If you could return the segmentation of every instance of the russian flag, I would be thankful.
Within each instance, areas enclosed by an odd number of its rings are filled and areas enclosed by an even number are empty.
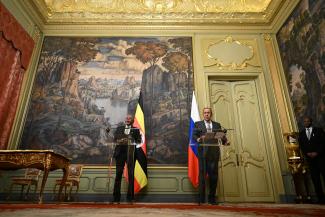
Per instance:
[[[189,179],[194,187],[198,187],[199,183],[199,170],[198,151],[198,145],[197,141],[193,140],[192,135],[193,135],[194,125],[195,122],[200,121],[199,110],[198,112],[198,107],[195,96],[194,91],[193,92],[191,110],[190,124],[189,131],[189,136],[188,157],[188,175]]]

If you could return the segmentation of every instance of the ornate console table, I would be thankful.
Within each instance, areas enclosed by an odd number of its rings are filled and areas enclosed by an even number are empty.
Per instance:
[[[68,169],[70,162],[70,160],[62,155],[55,153],[51,150],[0,150],[0,170],[13,170],[25,168],[36,168],[44,171],[42,180],[41,187],[39,194],[39,203],[43,203],[43,193],[45,185],[49,172],[54,170],[61,169],[63,170],[63,176],[62,183],[65,183],[68,175]],[[58,197],[60,200],[62,191],[64,185],[61,184]]]

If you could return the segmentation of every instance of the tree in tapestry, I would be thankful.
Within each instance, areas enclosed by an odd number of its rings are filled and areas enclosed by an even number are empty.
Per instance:
[[[304,0],[299,3],[294,11],[280,30],[277,36],[279,46],[285,74],[287,81],[294,110],[297,121],[300,128],[303,126],[303,118],[306,114],[314,119],[314,123],[319,126],[325,128],[325,46],[325,7],[324,0]]]
[[[188,37],[112,37],[108,38],[46,37],[42,49],[27,117],[20,146],[21,149],[51,149],[72,159],[72,163],[95,164],[107,164],[114,149],[112,134],[117,126],[122,123],[127,113],[134,113],[136,104],[141,90],[143,95],[147,145],[147,152],[148,162],[152,164],[162,164],[185,165],[187,161],[188,124],[189,120],[191,96],[193,89],[192,39]],[[108,127],[113,130],[108,134],[104,131]]]

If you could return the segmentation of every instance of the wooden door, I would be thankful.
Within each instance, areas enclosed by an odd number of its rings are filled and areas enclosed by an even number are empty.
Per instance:
[[[256,85],[255,80],[239,81],[212,81],[209,82],[211,107],[213,111],[213,119],[219,122],[225,128],[229,129],[227,134],[231,144],[227,146],[222,147],[221,156],[221,161],[219,165],[219,181],[218,190],[219,200],[234,202],[262,202],[260,201],[271,202],[275,201],[274,197],[269,165],[269,161],[266,150],[267,143],[264,129],[267,127],[263,122],[263,113]]]

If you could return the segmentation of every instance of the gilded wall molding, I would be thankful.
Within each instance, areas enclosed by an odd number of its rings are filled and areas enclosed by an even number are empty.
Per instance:
[[[271,35],[269,34],[263,34],[263,37],[265,41],[271,41],[272,39]]]
[[[37,43],[40,39],[42,34],[42,33],[38,26],[36,25],[34,25],[34,27],[32,35],[33,40]]]
[[[202,56],[203,62],[204,67],[216,67],[221,70],[227,70],[225,69],[236,70],[240,70],[244,69],[248,67],[260,67],[260,62],[258,58],[257,53],[256,42],[253,40],[233,40],[232,36],[228,36],[223,39],[219,40],[215,39],[208,39],[202,41],[203,47],[203,52],[201,52]]]
[[[144,23],[148,24],[167,23],[207,24],[226,23],[249,23],[253,24],[258,23],[267,24],[272,21],[283,4],[286,0],[190,0],[77,0],[32,0],[33,4],[37,7],[39,12],[45,21],[45,23],[91,23],[96,24],[100,23],[111,24],[123,23],[124,24],[135,24]]]
[[[73,0],[43,0],[48,9],[49,13],[66,12],[78,12],[105,13],[120,13],[124,12],[137,13],[151,13],[155,14],[159,13],[188,12],[203,12],[207,13],[224,12],[264,12],[271,2],[271,0],[239,0],[235,1],[223,0],[219,1],[211,0],[95,0],[81,0],[77,1]]]
[[[288,111],[290,103],[287,100],[286,95],[287,95],[284,91],[284,86],[286,85],[281,78],[279,71],[279,67],[278,62],[280,59],[276,57],[275,49],[276,50],[277,49],[274,44],[273,38],[272,36],[268,34],[263,34],[264,40],[265,51],[268,58],[267,59],[268,64],[273,85],[273,92],[274,90],[277,105],[279,120],[280,120],[282,132],[291,132],[293,128],[293,127],[289,118],[288,114],[290,114],[289,109]],[[264,36],[269,35],[269,36],[266,37]]]

